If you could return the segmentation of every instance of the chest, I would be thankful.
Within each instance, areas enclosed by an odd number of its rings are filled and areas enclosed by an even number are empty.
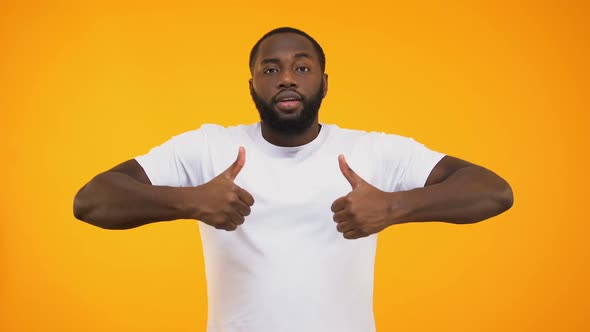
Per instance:
[[[324,211],[331,212],[330,207],[333,201],[351,192],[351,187],[339,169],[337,155],[325,153],[302,160],[296,161],[288,159],[276,159],[254,155],[247,163],[236,180],[237,184],[251,193],[257,202],[272,209],[302,214]]]
[[[329,257],[349,248],[354,252],[363,241],[345,241],[336,229],[331,208],[332,203],[338,198],[346,195],[353,189],[341,172],[338,163],[338,151],[333,152],[325,151],[301,160],[294,160],[286,158],[273,158],[247,148],[246,163],[234,182],[250,193],[255,201],[245,222],[235,233],[219,232],[211,228],[205,237],[218,239],[214,243],[233,243],[223,247],[226,255],[228,248],[234,248],[236,255],[243,255],[244,249],[235,243],[256,247],[256,252],[264,252],[266,258],[275,257],[282,262],[287,256],[296,261],[306,258],[306,262],[315,260],[325,262],[317,256],[320,251]],[[349,163],[358,173],[368,178],[372,177],[371,166],[367,159],[350,152],[347,155]],[[226,169],[233,162],[232,155],[214,157],[210,178]],[[234,241],[239,237],[245,241]]]

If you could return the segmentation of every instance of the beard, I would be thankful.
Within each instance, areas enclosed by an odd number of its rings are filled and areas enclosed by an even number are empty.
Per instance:
[[[323,98],[323,92],[324,84],[323,80],[317,92],[308,98],[301,95],[301,102],[303,106],[298,116],[291,118],[282,118],[279,112],[274,109],[274,101],[264,101],[256,92],[253,88],[250,90],[252,98],[260,115],[261,120],[272,130],[287,136],[295,136],[303,133],[312,126],[318,114]]]

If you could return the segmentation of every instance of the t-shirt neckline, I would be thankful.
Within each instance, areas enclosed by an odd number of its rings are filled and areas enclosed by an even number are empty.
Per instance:
[[[327,138],[332,127],[323,123],[319,123],[321,126],[318,136],[308,143],[300,146],[289,147],[277,146],[267,141],[262,135],[261,122],[257,122],[255,130],[255,135],[254,140],[257,146],[266,153],[274,157],[283,158],[291,158],[300,159],[309,155],[318,149]]]

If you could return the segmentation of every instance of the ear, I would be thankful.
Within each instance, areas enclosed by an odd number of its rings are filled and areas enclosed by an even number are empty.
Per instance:
[[[328,74],[325,74],[324,72],[323,76],[322,81],[323,79],[323,97],[325,98],[327,94],[328,90]]]
[[[253,88],[253,81],[251,77],[249,80],[249,88],[251,92]]]

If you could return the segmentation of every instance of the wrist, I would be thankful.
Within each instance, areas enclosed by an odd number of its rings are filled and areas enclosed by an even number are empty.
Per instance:
[[[388,193],[389,197],[389,225],[394,225],[404,223],[411,221],[411,217],[413,209],[410,191],[401,191],[399,192],[392,192]]]
[[[177,211],[181,217],[180,219],[190,219],[199,220],[201,214],[201,210],[199,207],[199,202],[201,201],[200,194],[201,190],[200,185],[196,187],[186,187],[180,188],[180,197],[177,201],[179,202],[175,207]]]

